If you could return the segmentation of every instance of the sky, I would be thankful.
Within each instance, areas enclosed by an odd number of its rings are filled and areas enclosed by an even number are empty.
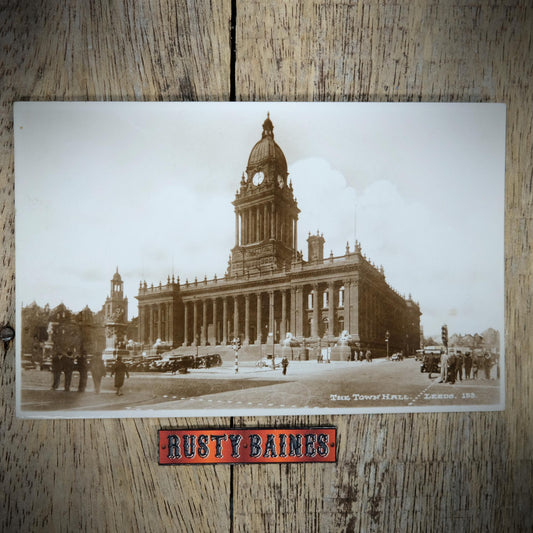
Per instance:
[[[426,335],[437,334],[445,322],[451,333],[480,333],[490,326],[503,332],[504,298],[504,242],[505,106],[501,104],[265,103],[102,103],[19,102],[15,104],[16,272],[18,306],[32,303],[54,306],[62,302],[76,312],[88,305],[94,311],[100,310],[109,292],[112,275],[118,266],[129,301],[129,317],[137,316],[136,296],[141,279],[158,285],[172,275],[191,280],[224,276],[234,239],[234,213],[232,203],[252,147],[261,138],[262,124],[269,111],[276,141],[285,154],[299,207],[298,246],[307,259],[307,234],[320,231],[325,237],[325,254],[343,255],[348,241],[351,251],[357,238],[367,259],[384,267],[387,282],[397,291],[418,301],[422,310],[421,323]]]

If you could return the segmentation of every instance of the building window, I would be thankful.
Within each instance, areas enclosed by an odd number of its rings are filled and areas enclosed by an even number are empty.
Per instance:
[[[339,307],[343,308],[344,306],[344,286],[342,286],[339,290]]]
[[[329,305],[329,297],[328,299],[329,294],[327,290],[323,292],[323,308],[326,309],[327,309]]]
[[[310,310],[314,309],[313,308],[314,291],[311,291],[308,295],[308,309]]]

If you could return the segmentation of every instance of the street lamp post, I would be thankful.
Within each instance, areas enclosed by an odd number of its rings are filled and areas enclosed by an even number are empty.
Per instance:
[[[387,330],[385,335],[386,347],[387,352],[386,355],[388,361],[389,359],[389,340],[390,334],[388,330]]]
[[[195,341],[196,349],[195,362],[195,366],[196,364],[196,360],[198,359],[199,351],[200,336],[198,335],[196,335]]]
[[[275,337],[273,333],[271,332],[267,334],[269,335],[267,336],[272,337],[272,369],[275,369]]]

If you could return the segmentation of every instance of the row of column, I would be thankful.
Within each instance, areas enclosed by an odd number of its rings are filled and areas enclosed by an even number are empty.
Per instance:
[[[157,339],[167,342],[173,342],[174,332],[173,322],[174,320],[173,303],[168,302],[139,306],[139,337],[142,343],[154,344]]]
[[[219,298],[208,298],[203,300],[190,302],[184,302],[184,345],[194,344],[198,343],[204,345],[208,343],[208,325],[207,318],[209,305],[211,305],[215,340],[219,342],[218,325],[218,312]],[[220,298],[222,305],[222,337],[221,341],[222,345],[230,343],[232,338],[240,335],[240,321],[239,296],[224,296]],[[259,293],[250,293],[243,295],[244,301],[244,337],[243,342],[247,345],[250,341],[251,319],[251,296],[256,295],[256,333],[255,344],[261,343],[263,320],[263,292]],[[275,300],[274,289],[267,293],[269,297],[269,313],[268,322],[269,332],[273,332],[275,324]],[[287,301],[286,290],[282,290],[282,313],[280,327],[280,336],[285,337],[287,317]],[[192,338],[189,337],[190,306],[192,309]],[[233,321],[232,328],[230,328],[230,305],[232,313]]]
[[[240,211],[235,210],[235,246],[245,245],[271,238],[284,242],[286,245],[295,249],[297,248],[297,220],[286,213],[282,213],[275,210],[274,201],[268,204],[246,208]]]
[[[213,326],[212,335],[217,343],[227,344],[236,336],[240,336],[243,343],[247,344],[254,340],[251,336],[252,332],[252,297],[255,297],[255,344],[261,343],[262,339],[263,325],[268,324],[268,332],[274,332],[276,324],[279,323],[279,340],[284,339],[288,331],[297,336],[304,335],[304,322],[308,312],[304,306],[304,286],[265,292],[251,293],[243,295],[229,296],[184,302],[183,345],[196,344],[206,345],[209,341],[209,325]],[[357,329],[358,324],[357,309],[357,284],[348,281],[343,284],[343,307],[348,310],[343,317],[345,329]],[[329,282],[327,286],[329,304],[328,309],[328,335],[334,336],[336,319],[335,292],[339,289],[338,282]],[[311,285],[314,292],[311,328],[309,334],[313,337],[319,336],[319,324],[321,316],[319,283]],[[268,320],[264,317],[263,296],[268,294]],[[222,308],[221,328],[219,328],[220,304]],[[241,323],[242,306],[244,309],[244,322]],[[277,291],[280,295],[281,302],[274,296]],[[239,304],[244,299],[244,306]],[[207,322],[210,314],[211,321]],[[280,306],[275,305],[277,301]]]

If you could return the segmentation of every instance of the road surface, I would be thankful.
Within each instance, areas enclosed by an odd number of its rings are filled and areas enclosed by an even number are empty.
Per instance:
[[[467,410],[482,406],[498,406],[500,399],[500,381],[496,376],[496,369],[492,368],[491,379],[462,380],[453,385],[440,383],[438,376],[420,372],[420,364],[412,358],[399,362],[379,359],[371,363],[336,361],[329,363],[318,363],[314,361],[291,361],[285,376],[280,369],[257,368],[253,362],[241,363],[236,375],[232,361],[225,361],[223,366],[209,369],[195,369],[186,374],[131,372],[125,384],[122,396],[116,396],[111,376],[103,378],[101,393],[95,393],[90,375],[87,390],[82,393],[76,392],[78,376],[74,374],[70,392],[50,390],[52,375],[49,371],[22,370],[21,411],[44,415],[50,411],[62,411],[73,416],[84,416],[90,412],[123,411],[134,411],[143,416],[142,411],[153,410],[198,411],[197,416],[206,416],[210,410],[216,411],[223,410],[241,414],[245,411],[269,410],[296,411],[303,409],[332,409],[342,412],[346,409],[373,409],[384,410],[391,407],[403,410],[431,409]]]

